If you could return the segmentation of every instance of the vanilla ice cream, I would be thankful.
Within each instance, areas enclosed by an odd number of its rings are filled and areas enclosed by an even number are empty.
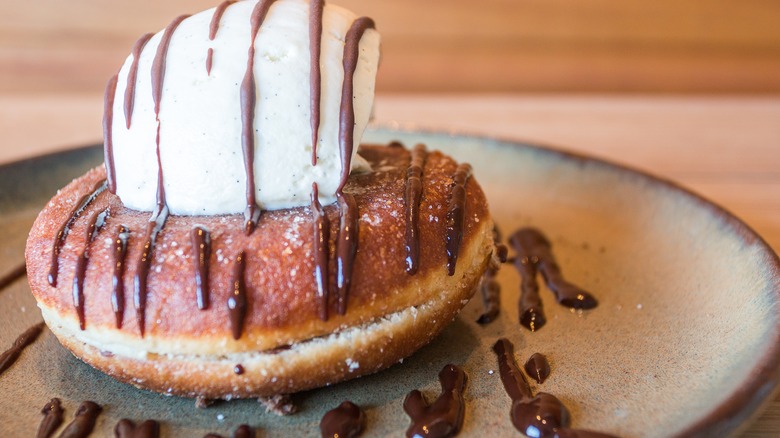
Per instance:
[[[166,204],[172,214],[185,215],[233,214],[243,212],[247,204],[247,177],[242,149],[241,84],[248,67],[251,28],[250,16],[257,1],[248,0],[229,5],[224,11],[215,34],[210,38],[215,8],[185,18],[172,34],[167,54],[159,112],[159,150]],[[320,57],[321,85],[320,120],[316,165],[312,165],[312,143],[310,73],[309,0],[278,0],[272,4],[255,39],[254,72],[256,95],[254,114],[254,180],[256,204],[263,209],[277,209],[310,204],[311,183],[317,183],[322,204],[334,202],[342,171],[339,143],[339,119],[344,72],[342,62],[346,34],[357,16],[345,9],[328,4],[324,7]],[[131,54],[119,72],[113,105],[113,118],[110,122],[116,192],[126,207],[149,211],[155,208],[158,179],[157,141],[158,125],[152,93],[152,64],[163,36],[161,32],[150,38],[137,59]],[[371,111],[379,52],[379,34],[368,28],[360,41],[353,96],[355,121],[352,170],[365,164],[355,153]],[[132,118],[128,129],[125,111],[125,97],[129,73],[135,60],[137,65]]]

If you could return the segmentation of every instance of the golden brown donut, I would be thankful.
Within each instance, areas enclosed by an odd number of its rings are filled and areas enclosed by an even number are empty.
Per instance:
[[[264,396],[301,391],[376,372],[405,358],[435,337],[471,297],[493,253],[492,222],[484,194],[473,177],[466,180],[465,217],[455,275],[446,275],[445,224],[457,162],[436,151],[429,152],[424,167],[419,220],[420,270],[412,276],[405,270],[405,184],[411,153],[405,148],[363,145],[360,152],[371,164],[372,172],[352,175],[344,191],[355,196],[359,214],[358,248],[345,315],[336,313],[335,293],[331,292],[328,319],[320,318],[315,279],[313,216],[309,207],[264,212],[254,233],[244,234],[242,215],[202,216],[170,216],[158,238],[149,275],[145,333],[141,337],[133,301],[133,279],[142,250],[149,213],[126,209],[116,196],[104,190],[75,220],[60,254],[56,288],[47,282],[57,232],[70,216],[76,202],[106,177],[104,168],[99,166],[66,186],[47,204],[33,225],[26,247],[29,282],[47,325],[65,347],[92,366],[120,380],[163,393],[225,399]],[[194,257],[198,257],[189,235],[196,224],[211,231],[209,282],[210,304],[206,310],[197,309]],[[246,255],[245,279],[248,308],[241,336],[234,340],[227,303],[233,288],[234,259],[242,249]],[[111,302],[113,269],[116,262],[114,244],[120,224],[130,229],[124,268],[124,315],[119,329]],[[74,270],[86,245],[88,257],[84,279],[84,331],[80,327],[73,296]],[[108,218],[87,247],[89,218],[108,207]],[[336,204],[323,207],[331,225],[329,248],[332,253],[339,224]],[[330,257],[331,285],[334,281],[334,257]],[[244,372],[238,375],[233,368],[240,364]]]

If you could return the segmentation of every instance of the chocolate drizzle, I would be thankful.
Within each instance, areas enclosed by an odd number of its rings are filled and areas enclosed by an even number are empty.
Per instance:
[[[140,56],[144,48],[153,35],[152,33],[147,33],[139,38],[136,42],[132,50],[133,60],[127,74],[127,80],[124,99],[124,112],[126,124],[126,128],[130,130],[134,107],[135,91],[137,80],[137,75]]]
[[[76,207],[72,210],[68,219],[61,227],[56,234],[55,240],[52,251],[50,269],[48,275],[48,281],[50,285],[56,287],[59,267],[59,255],[67,237],[75,221],[86,208],[94,201],[96,197],[106,189],[107,185],[106,179],[98,182],[91,193],[85,195],[76,203]]]
[[[321,46],[321,39],[323,24],[324,0],[310,0],[310,7],[309,35],[310,43],[310,81],[311,119],[310,119],[312,134],[312,166],[316,166],[317,162],[317,149],[319,133],[320,119],[321,93],[321,70],[320,66]]]
[[[344,401],[337,407],[327,412],[323,417],[320,423],[321,436],[324,438],[355,438],[361,435],[365,427],[366,419],[365,414],[361,408],[350,401]]]
[[[568,282],[563,277],[559,267],[552,253],[550,243],[541,232],[533,228],[524,228],[515,232],[510,238],[510,243],[516,253],[514,264],[521,276],[521,296],[519,306],[521,324],[532,331],[539,330],[546,322],[539,293],[539,286],[536,280],[537,271],[541,272],[549,289],[554,293],[559,304],[574,309],[590,309],[597,306],[597,301],[591,294]]]
[[[233,279],[233,289],[228,299],[227,304],[230,319],[233,338],[237,340],[241,337],[248,305],[247,304],[244,275],[245,269],[245,253],[243,251],[238,254],[234,264]]]
[[[524,369],[528,375],[541,385],[549,376],[551,371],[550,365],[545,356],[539,353],[534,353],[526,362],[524,365]]]
[[[457,365],[447,364],[439,374],[442,392],[435,402],[429,405],[425,400],[419,390],[414,390],[407,395],[404,401],[404,410],[410,417],[412,421],[405,435],[410,438],[415,437],[451,437],[456,435],[462,427],[465,413],[465,403],[463,396],[466,384],[466,373]]]
[[[42,322],[29,328],[16,339],[11,347],[0,355],[0,375],[12,366],[19,357],[24,349],[33,343],[40,334],[45,326],[46,325]]]
[[[460,246],[463,235],[463,224],[465,216],[465,211],[466,191],[465,186],[471,175],[471,165],[464,163],[459,165],[453,177],[453,185],[448,209],[446,217],[446,233],[445,237],[447,257],[447,269],[449,277],[454,275]]]
[[[196,298],[198,309],[203,310],[208,309],[210,303],[209,296],[209,270],[210,248],[211,244],[209,231],[200,226],[195,226],[191,232],[191,244],[197,256],[193,258],[195,265]]]
[[[39,426],[36,436],[36,438],[49,438],[63,422],[63,411],[60,399],[56,398],[52,398],[49,402],[45,404],[41,411],[44,416]]]
[[[500,311],[500,285],[496,279],[497,275],[502,263],[505,263],[507,259],[507,247],[501,243],[501,235],[498,227],[494,226],[493,230],[494,248],[493,256],[488,267],[481,280],[479,287],[484,309],[484,313],[478,318],[477,323],[484,325],[493,321],[497,318]]]
[[[317,289],[317,297],[320,303],[319,308],[319,312],[320,318],[324,321],[328,319],[329,285],[328,265],[329,259],[329,239],[330,226],[328,217],[325,214],[319,201],[317,184],[313,182],[311,196],[311,205],[310,209],[313,215],[314,233],[314,259],[315,263],[314,276]]]
[[[113,109],[117,84],[118,80],[118,75],[114,75],[108,82],[106,88],[104,98],[104,115],[103,120],[104,146],[104,159],[108,188],[111,193],[116,193],[116,183],[115,166],[113,152]]]
[[[116,438],[158,438],[160,434],[160,424],[154,420],[147,420],[137,425],[133,421],[126,419],[121,419],[116,425],[114,430]]]
[[[534,396],[525,378],[519,369],[514,359],[514,347],[511,342],[502,337],[495,344],[493,349],[497,356],[501,379],[504,387],[512,402],[510,413],[511,420],[516,429],[528,436],[543,438],[554,437],[606,438],[612,435],[584,430],[569,429],[570,416],[568,411],[561,401],[551,394],[539,392]]]
[[[7,273],[0,277],[0,291],[4,289],[26,274],[26,263],[22,263],[17,266],[13,268]]]
[[[406,272],[411,275],[415,274],[418,270],[419,266],[419,213],[422,194],[422,181],[423,171],[427,154],[425,145],[421,144],[417,144],[413,149],[411,153],[411,161],[406,174],[405,198],[406,238]]]
[[[59,438],[87,438],[93,430],[98,416],[100,415],[102,408],[97,404],[91,401],[83,401],[79,407],[72,421],[59,436]]]
[[[114,239],[114,245],[113,249],[114,257],[114,267],[112,275],[112,289],[111,298],[112,310],[114,311],[117,329],[121,329],[123,323],[125,303],[124,284],[124,268],[128,242],[130,231],[125,225],[120,225],[117,231],[117,235]]]
[[[217,6],[212,16],[209,28],[209,40],[213,41],[215,38],[219,28],[222,16],[229,5],[235,4],[235,0],[226,0]],[[207,74],[210,75],[213,61],[213,48],[209,48],[207,52],[206,64]]]
[[[83,287],[85,279],[86,270],[89,259],[89,246],[105,223],[106,218],[109,212],[108,208],[103,210],[94,212],[90,220],[87,228],[84,248],[76,262],[73,281],[72,294],[73,302],[78,314],[80,330],[85,330],[85,300]]]
[[[338,191],[337,195],[340,223],[336,248],[336,263],[337,307],[338,313],[343,316],[346,311],[348,296],[351,285],[354,261],[358,248],[358,211],[356,202],[353,196],[349,194]]]
[[[254,70],[255,48],[255,40],[269,10],[276,0],[260,0],[253,9],[250,20],[251,26],[249,47],[246,71],[240,87],[240,94],[242,129],[242,145],[246,178],[246,207],[244,215],[245,219],[245,231],[247,235],[253,231],[260,217],[260,211],[256,204],[254,166],[255,140],[254,120],[255,116],[256,88]]]

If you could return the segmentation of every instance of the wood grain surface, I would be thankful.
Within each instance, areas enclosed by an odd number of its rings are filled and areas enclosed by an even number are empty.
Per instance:
[[[769,0],[730,1],[726,0],[697,1],[545,0],[340,0],[336,3],[375,19],[383,37],[383,66],[377,89],[387,92],[484,91],[698,92],[780,92],[780,2]],[[0,1],[0,92],[99,91],[124,58],[139,34],[162,29],[174,16],[215,6],[219,0],[70,0]]]

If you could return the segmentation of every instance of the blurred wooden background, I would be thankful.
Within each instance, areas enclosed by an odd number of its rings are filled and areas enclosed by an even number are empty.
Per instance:
[[[780,92],[780,1],[770,0],[588,0],[333,0],[362,14],[374,17],[383,35],[383,61],[378,88],[380,92],[614,92],[753,93]],[[47,0],[13,1],[0,1],[0,93],[102,92],[106,80],[121,63],[139,34],[161,29],[177,14],[197,11],[216,5],[220,0]]]

